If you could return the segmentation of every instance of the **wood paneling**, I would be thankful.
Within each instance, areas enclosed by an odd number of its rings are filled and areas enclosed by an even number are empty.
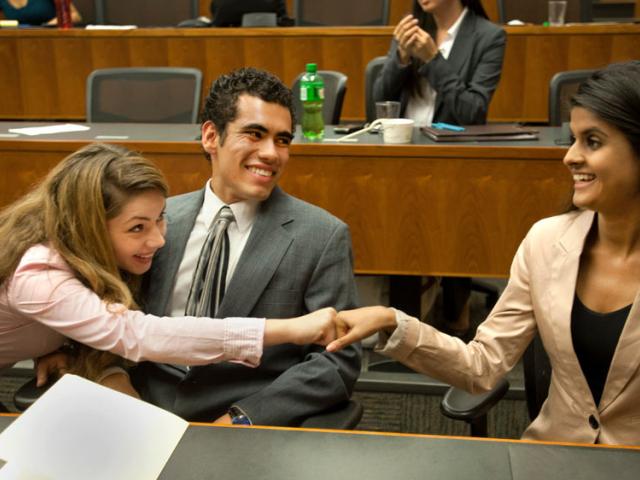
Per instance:
[[[429,274],[505,276],[518,245],[532,224],[539,219],[560,212],[568,199],[571,186],[570,178],[561,162],[565,149],[557,147],[416,146],[300,144],[292,145],[291,158],[280,184],[287,192],[324,208],[345,221],[351,229],[356,270],[361,273],[406,274]],[[58,161],[85,143],[77,141],[34,141],[0,140],[0,207],[5,205],[24,193]],[[121,143],[144,154],[155,161],[166,174],[174,194],[200,189],[210,173],[198,142],[126,142]]]
[[[84,82],[89,73],[95,68],[134,66],[186,66],[200,68],[204,74],[203,93],[214,78],[234,68],[246,65],[269,69],[290,85],[308,61],[315,61],[323,68],[343,71],[349,78],[343,113],[343,120],[364,119],[364,71],[368,60],[386,53],[393,27],[308,28],[296,27],[273,29],[142,29],[122,32],[70,30],[0,30],[0,61],[11,68],[0,68],[0,119],[65,119],[76,120],[84,118],[85,91]],[[640,50],[640,25],[574,25],[559,27],[506,27],[508,38],[502,78],[489,112],[490,121],[546,121],[548,83],[553,74],[559,71],[581,68],[598,68],[613,62],[637,58]]]

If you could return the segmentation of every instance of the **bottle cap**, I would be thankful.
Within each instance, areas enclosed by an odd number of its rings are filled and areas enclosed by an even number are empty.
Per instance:
[[[317,71],[317,64],[315,63],[307,63],[306,66],[306,71],[310,73],[316,73]]]

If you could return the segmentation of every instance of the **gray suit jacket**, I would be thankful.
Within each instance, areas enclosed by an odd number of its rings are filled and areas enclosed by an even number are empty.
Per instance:
[[[276,187],[270,197],[261,204],[252,230],[220,307],[219,317],[242,316],[277,318],[293,317],[327,306],[343,309],[357,307],[357,295],[353,275],[350,237],[347,225],[321,209],[288,195]],[[257,424],[297,426],[305,419],[349,399],[360,368],[360,347],[335,354],[325,353],[323,347],[287,345],[265,348],[260,366],[254,369],[237,364],[225,363],[192,368],[182,380],[171,374],[167,367],[149,363],[141,365],[134,374],[134,382],[146,399],[193,421],[211,421],[224,414],[232,404],[238,406]],[[176,273],[184,253],[185,246],[204,198],[204,190],[169,198],[167,205],[168,230],[166,246],[159,253],[145,282],[146,311],[158,315],[167,315]]]
[[[487,20],[468,11],[462,22],[448,59],[439,54],[432,60],[418,69],[418,75],[425,77],[437,92],[435,111],[433,121],[464,125],[485,124],[490,100],[500,79],[506,41],[506,34],[501,28]],[[375,101],[390,100],[401,100],[401,115],[404,113],[410,95],[407,87],[413,66],[400,66],[397,55],[397,42],[393,40],[385,63],[378,78],[374,81],[373,94]]]

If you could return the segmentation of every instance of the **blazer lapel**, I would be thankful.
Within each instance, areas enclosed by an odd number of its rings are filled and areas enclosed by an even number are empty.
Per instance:
[[[463,19],[448,57],[447,62],[453,71],[461,73],[466,63],[469,61],[475,40],[475,31],[476,19],[474,14],[468,11]],[[442,108],[442,97],[437,95],[435,108],[436,116],[440,113],[440,108]]]
[[[620,394],[622,390],[636,373],[640,367],[640,292],[638,292],[635,298],[615,351],[604,388],[600,404],[600,411],[606,409]]]
[[[581,254],[583,250],[585,240],[593,222],[594,212],[586,211],[579,215],[571,226],[554,246],[559,251],[552,261],[551,272],[551,284],[548,289],[550,326],[552,331],[551,337],[544,340],[555,342],[558,359],[562,366],[553,375],[567,375],[566,383],[572,385],[578,393],[575,398],[584,399],[593,403],[592,395],[579,363],[573,346],[571,330],[571,316],[576,287]]]
[[[468,62],[470,56],[475,42],[476,19],[475,15],[468,11],[461,23],[447,61],[455,72],[462,71],[464,64]]]
[[[249,238],[237,265],[224,297],[217,317],[238,316],[249,316],[260,297],[278,268],[282,259],[294,239],[282,226],[294,220],[289,212],[279,211],[278,205],[283,193],[276,187],[270,198],[263,203],[259,210]]]
[[[172,207],[167,219],[167,225],[166,244],[154,260],[152,270],[150,274],[150,284],[154,287],[149,296],[148,310],[157,315],[169,315],[168,308],[176,278],[177,271],[184,255],[187,242],[204,199],[204,190],[200,190],[185,198],[177,200]]]

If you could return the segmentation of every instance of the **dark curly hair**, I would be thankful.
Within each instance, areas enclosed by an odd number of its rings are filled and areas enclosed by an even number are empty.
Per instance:
[[[278,77],[266,71],[249,67],[238,69],[219,77],[213,82],[204,104],[201,116],[201,123],[211,121],[215,126],[220,136],[220,144],[225,141],[227,124],[236,119],[238,113],[237,106],[239,95],[246,94],[257,97],[266,102],[278,104],[288,109],[291,115],[292,125],[295,125],[295,112],[292,92]]]
[[[576,93],[570,100],[571,107],[582,107],[594,114],[604,121],[621,131],[630,143],[638,158],[640,158],[640,61],[628,61],[630,62],[612,64],[607,67],[596,72],[587,80],[580,85]]]

